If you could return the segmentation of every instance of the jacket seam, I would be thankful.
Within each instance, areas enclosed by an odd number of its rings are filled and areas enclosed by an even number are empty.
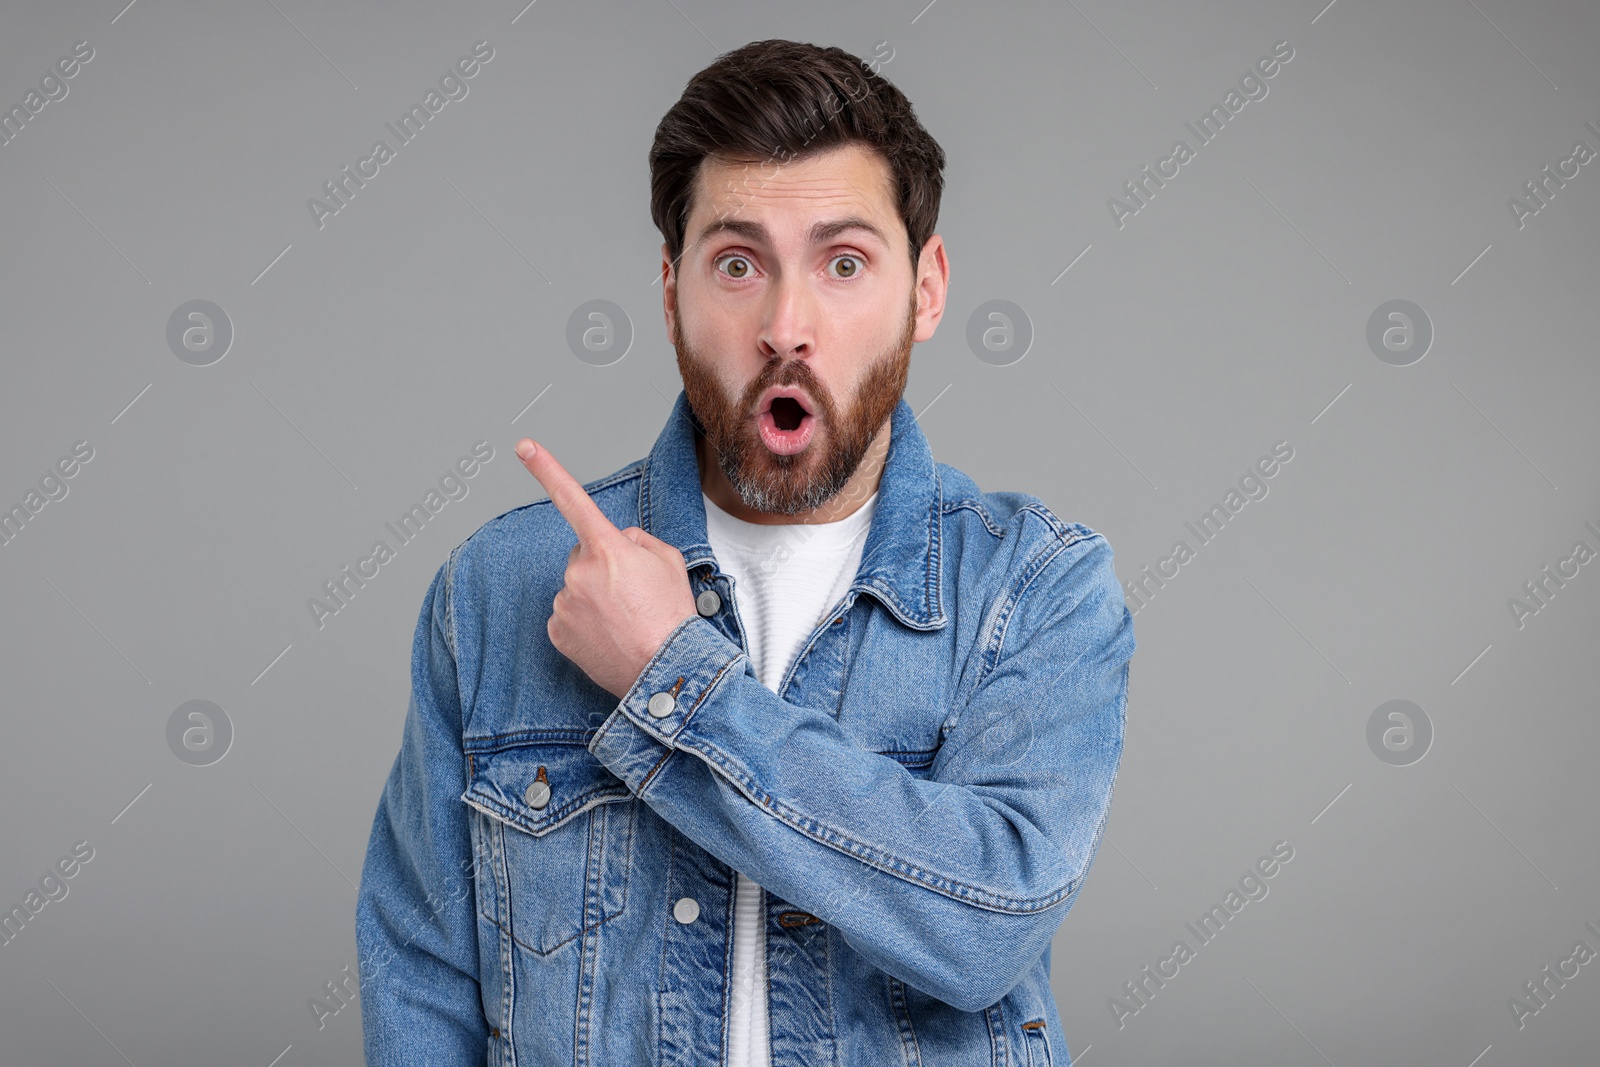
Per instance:
[[[797,831],[812,839],[905,881],[924,886],[960,902],[1007,914],[1032,914],[1049,909],[1068,897],[1078,885],[1078,879],[1072,879],[1059,888],[1043,896],[1030,898],[1011,897],[935,873],[919,865],[902,860],[857,840],[816,818],[804,815],[754,788],[743,773],[716,748],[691,739],[678,745],[676,749],[690,751],[715,767],[751,800]]]
[[[646,463],[646,459],[639,459],[618,471],[591,482],[581,483],[586,492],[592,494],[622,483],[632,478],[641,477]],[[508,518],[521,512],[542,506],[553,505],[553,501],[548,497],[509,509],[490,519],[462,543],[462,546],[476,539],[481,534],[493,528]]]
[[[645,791],[675,750],[669,747],[662,746],[664,750],[661,756],[641,780],[636,795],[642,797]]]
[[[942,506],[931,507],[928,521],[930,544],[930,557],[925,580],[924,605],[932,605],[932,617],[944,618],[942,598]],[[937,503],[943,500],[942,478],[938,466],[933,464],[934,491],[933,498]]]
[[[463,738],[464,745],[470,746],[469,751],[492,754],[512,748],[554,745],[587,745],[597,731],[591,731],[581,727],[523,727],[518,729],[494,734],[475,735]]]
[[[653,1037],[657,1050],[661,1049],[665,1041],[666,1021],[666,1006],[664,1002],[668,986],[666,981],[667,963],[670,952],[666,950],[665,943],[672,936],[667,932],[675,920],[669,909],[663,921],[663,931],[661,935],[664,945],[658,970],[655,999],[656,1007],[653,1018],[649,1024],[655,1031]],[[678,846],[674,837],[676,831],[669,829],[664,850],[666,857],[666,868],[662,884],[669,898],[675,871]]]
[[[995,638],[993,655],[986,655],[974,688],[974,693],[1004,657],[1005,643],[1012,622],[1027,600],[1028,593],[1035,587],[1035,582],[1066,549],[1076,541],[1060,539],[1050,548],[1040,552],[1025,570],[1020,584],[1003,612]],[[1066,608],[1070,612],[1075,605]]]
[[[602,786],[592,788],[570,801],[568,808],[558,808],[555,812],[547,813],[538,829],[514,808],[475,791],[476,782],[469,782],[468,788],[460,799],[484,814],[533,837],[540,837],[560,827],[582,812],[606,803],[614,803],[632,799],[625,786],[618,787]]]
[[[1003,604],[995,623],[995,631],[982,653],[977,676],[967,696],[940,727],[940,738],[948,737],[956,728],[968,705],[1003,657],[1004,646],[1011,621],[1024,604],[1026,597],[1034,582],[1062,552],[1075,541],[1058,540],[1038,552],[1025,566]]]
[[[994,1067],[1009,1067],[1010,1062],[1009,1040],[1005,1032],[1005,1018],[1002,1003],[998,1001],[982,1010],[991,1043],[991,1061]],[[998,1029],[995,1027],[998,1019]]]
[[[1097,531],[1080,523],[1062,520],[1043,502],[1036,499],[1019,509],[1019,513],[1031,513],[1043,521],[1057,537],[1068,545],[1097,535]]]
[[[1011,620],[1022,607],[1035,579],[1067,548],[1082,541],[1103,537],[1096,531],[1079,523],[1062,522],[1041,502],[1035,501],[1019,509],[1017,514],[1031,513],[1046,524],[1056,539],[1040,549],[1024,566],[1014,589],[1008,596],[997,618],[996,631],[982,652],[977,675],[967,696],[941,725],[939,735],[942,741],[954,731],[967,705],[1003,657],[1005,640]],[[960,501],[964,505],[971,501]]]
[[[456,565],[461,546],[457,545],[448,555],[444,565],[443,585],[444,603],[444,634],[447,646],[453,661],[459,663],[459,644],[456,632],[456,614],[454,608],[454,586]]]
[[[920,1044],[911,1015],[909,1000],[906,991],[906,983],[890,974],[889,979],[892,1004],[898,1018],[904,1025],[904,1031],[901,1036],[901,1048],[909,1067],[923,1067]],[[908,1034],[910,1038],[909,1050],[905,1039]]]
[[[980,519],[987,530],[998,539],[1003,539],[1005,535],[1005,528],[996,522],[979,500],[973,499],[965,499],[943,504],[941,508],[941,515],[948,515],[958,510],[964,509],[973,511]]]

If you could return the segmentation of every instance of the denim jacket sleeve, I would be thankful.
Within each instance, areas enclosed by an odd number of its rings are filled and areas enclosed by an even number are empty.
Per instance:
[[[480,995],[471,837],[460,796],[466,787],[460,709],[448,586],[454,553],[436,574],[424,600],[414,638],[411,665],[411,696],[400,749],[384,788],[373,825],[358,895],[356,927],[366,1064],[380,1067],[427,1063],[436,1067],[485,1063],[489,1033]]]
[[[946,732],[929,772],[919,779],[895,759],[856,746],[829,712],[787,702],[759,681],[743,652],[698,614],[679,623],[590,742],[590,750],[661,816],[696,843],[785,900],[831,924],[870,964],[957,1008],[973,1012],[1000,1000],[1048,945],[1077,894],[1100,841],[1121,752],[1133,627],[1103,536],[1056,539],[1016,577],[986,627],[979,678],[960,707],[942,709]],[[916,679],[908,678],[903,699],[917,702]]]

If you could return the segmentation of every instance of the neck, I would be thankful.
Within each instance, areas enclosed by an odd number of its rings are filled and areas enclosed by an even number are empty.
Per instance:
[[[769,513],[747,507],[710,452],[709,446],[703,434],[695,433],[695,447],[701,486],[707,497],[721,509],[739,519],[756,524],[813,524],[839,521],[856,512],[879,487],[891,436],[891,420],[886,420],[872,441],[856,470],[841,491],[817,508],[791,515]]]

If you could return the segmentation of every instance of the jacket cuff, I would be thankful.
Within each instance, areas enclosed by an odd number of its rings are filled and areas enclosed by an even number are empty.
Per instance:
[[[742,671],[749,658],[707,619],[697,614],[689,617],[671,632],[621,701],[601,725],[587,747],[611,772],[621,778],[635,795],[641,795],[675,748],[674,740],[703,701],[730,671]]]

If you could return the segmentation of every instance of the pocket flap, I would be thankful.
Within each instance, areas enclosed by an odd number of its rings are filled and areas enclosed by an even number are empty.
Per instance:
[[[481,812],[537,837],[557,828],[582,811],[599,804],[632,798],[627,786],[590,753],[583,741],[540,741],[511,745],[488,751],[469,751],[471,772],[468,786],[461,799]]]

